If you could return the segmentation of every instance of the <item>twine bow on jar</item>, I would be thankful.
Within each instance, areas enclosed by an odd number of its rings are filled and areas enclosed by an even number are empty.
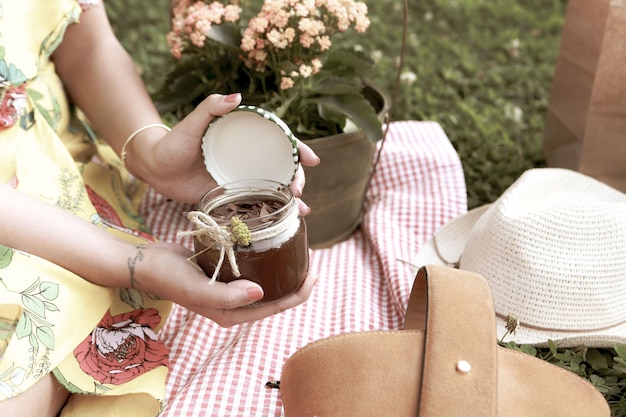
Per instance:
[[[230,263],[233,274],[237,277],[241,276],[237,263],[235,255],[235,245],[240,245],[247,246],[250,241],[250,232],[246,225],[239,219],[235,217],[231,218],[231,225],[230,229],[220,225],[210,216],[200,211],[192,211],[186,214],[188,219],[194,226],[194,229],[177,233],[179,237],[192,236],[199,240],[207,248],[187,259],[190,261],[195,257],[212,248],[217,244],[219,246],[220,254],[218,262],[209,282],[210,285],[214,284],[216,280],[226,255],[227,255]]]

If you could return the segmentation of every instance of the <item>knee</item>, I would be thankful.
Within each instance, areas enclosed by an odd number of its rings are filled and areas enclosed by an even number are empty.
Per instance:
[[[0,407],[3,415],[9,415],[25,417],[56,417],[66,402],[69,396],[69,392],[60,384],[52,374],[48,374],[24,392],[10,399],[1,402]]]

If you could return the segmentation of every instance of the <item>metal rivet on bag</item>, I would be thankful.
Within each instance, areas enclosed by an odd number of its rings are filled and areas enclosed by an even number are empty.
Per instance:
[[[469,362],[462,360],[458,362],[456,366],[456,371],[462,374],[466,374],[470,372],[471,370],[471,365]]]

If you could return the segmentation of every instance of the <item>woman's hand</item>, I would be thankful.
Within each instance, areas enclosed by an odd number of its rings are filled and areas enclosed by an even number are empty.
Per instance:
[[[245,322],[256,321],[299,305],[308,299],[317,280],[315,277],[309,276],[297,292],[280,300],[270,303],[253,307],[248,305],[263,298],[263,291],[258,284],[243,279],[225,283],[219,282],[209,285],[210,279],[192,263],[186,259],[194,254],[180,245],[161,243],[157,243],[144,246],[137,246],[136,251],[128,260],[138,259],[130,276],[131,287],[168,299],[210,319],[223,327],[228,327]]]
[[[126,164],[130,172],[134,175],[148,183],[159,193],[175,200],[190,203],[197,203],[202,195],[217,185],[205,168],[201,147],[201,140],[210,122],[217,117],[229,112],[238,106],[241,101],[241,94],[233,94],[225,96],[215,94],[208,97],[202,102],[185,118],[180,122],[168,133],[155,140],[153,136],[138,137],[129,144],[126,159]]]
[[[154,132],[150,138],[146,136],[135,139],[128,145],[126,163],[131,173],[150,184],[160,194],[178,201],[193,203],[198,202],[203,194],[218,185],[205,169],[201,147],[201,141],[207,127],[212,120],[236,108],[241,103],[241,95],[236,93],[225,96],[216,94],[210,95],[168,133],[160,135],[160,139],[155,139]],[[301,165],[314,166],[319,163],[319,159],[309,147],[298,141]],[[296,197],[300,197],[305,184],[304,170],[300,165],[290,186]],[[299,199],[300,211],[307,215],[310,209]]]
[[[310,213],[310,208],[300,199],[306,182],[304,171],[302,165],[310,167],[316,166],[320,163],[320,159],[311,148],[298,139],[298,145],[300,164],[298,167],[296,174],[290,185],[290,188],[295,196],[298,200],[299,208],[301,214],[306,215]]]

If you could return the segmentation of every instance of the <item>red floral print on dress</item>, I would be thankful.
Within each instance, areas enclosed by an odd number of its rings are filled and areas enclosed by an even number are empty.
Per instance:
[[[88,194],[90,200],[97,212],[104,222],[113,227],[123,227],[124,225],[121,218],[112,206],[103,198],[94,191],[90,186],[86,185],[86,190]]]
[[[14,125],[17,121],[19,116],[23,111],[26,106],[26,90],[25,85],[3,87],[0,87],[0,96],[1,100],[0,105],[0,130],[8,128]]]
[[[155,308],[137,310],[112,317],[108,311],[100,323],[86,339],[74,350],[74,354],[82,370],[100,383],[118,385],[128,382],[140,375],[160,366],[169,366],[169,351],[158,339],[154,329],[162,320]]]
[[[90,200],[104,224],[108,226],[136,236],[138,236],[150,242],[154,242],[155,238],[151,235],[145,232],[133,230],[125,226],[121,218],[111,204],[99,195],[90,187],[87,184],[85,187]]]

